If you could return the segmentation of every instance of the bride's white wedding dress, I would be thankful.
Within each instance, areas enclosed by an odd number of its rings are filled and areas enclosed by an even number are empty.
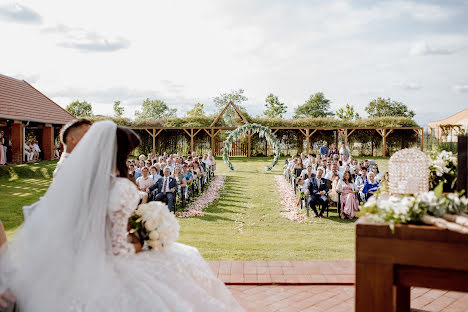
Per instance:
[[[128,179],[111,176],[116,164],[117,139],[115,123],[108,121],[96,122],[81,140],[60,170],[34,212],[14,235],[10,250],[11,262],[0,254],[0,264],[12,263],[10,270],[4,265],[0,265],[0,272],[5,281],[0,287],[9,287],[17,298],[21,311],[58,311],[113,311],[243,311],[223,283],[215,277],[210,268],[195,248],[177,243],[167,246],[162,249],[135,253],[133,245],[127,242],[127,228],[128,218],[137,207],[139,196],[135,185]]]
[[[127,242],[127,227],[128,219],[138,205],[140,199],[136,185],[126,178],[115,178],[110,195],[112,199],[109,203],[108,208],[109,219],[112,225],[111,238],[112,245],[113,261],[117,273],[124,282],[128,289],[118,300],[127,300],[125,296],[137,296],[142,304],[148,304],[140,308],[151,310],[166,311],[238,311],[242,310],[225,286],[213,273],[207,263],[201,256],[196,248],[182,244],[175,243],[166,247],[159,251],[154,250],[135,253],[133,244]],[[134,311],[144,311],[139,308]]]

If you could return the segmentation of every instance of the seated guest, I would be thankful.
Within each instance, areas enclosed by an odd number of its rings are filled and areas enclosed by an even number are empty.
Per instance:
[[[179,166],[174,167],[174,171],[172,177],[176,179],[178,189],[180,194],[182,195],[183,190],[186,190],[187,184],[185,177],[183,176]]]
[[[328,155],[330,157],[335,157],[333,156],[339,154],[339,152],[334,143],[332,143],[329,150]]]
[[[194,174],[197,178],[202,176],[204,172],[202,167],[200,166],[198,162],[194,162],[193,165],[193,172]]]
[[[364,167],[363,167],[360,172],[360,174],[356,176],[355,183],[358,188],[359,192],[359,196],[362,202],[365,203],[366,201],[365,195],[363,192],[364,186],[367,182],[367,169]]]
[[[148,189],[149,192],[155,194],[153,197],[155,201],[162,201],[167,198],[168,204],[168,208],[172,213],[173,209],[173,206],[175,198],[175,193],[177,190],[177,183],[174,178],[170,176],[171,172],[169,167],[166,166],[164,170],[164,176],[161,178],[153,185]]]
[[[364,184],[363,191],[362,191],[365,195],[365,199],[367,200],[376,193],[379,189],[379,182],[375,180],[375,176],[374,172],[370,172],[369,174],[368,172],[368,178],[366,183]]]
[[[335,174],[339,176],[341,180],[342,175],[338,168],[338,165],[335,163],[333,163],[330,171],[327,171],[327,173],[325,177],[327,180],[331,180],[332,176]]]
[[[308,185],[308,189],[306,194],[308,195],[307,200],[307,204],[311,207],[317,217],[323,218],[323,213],[328,205],[328,193],[329,189],[328,187],[328,183],[326,179],[322,177],[323,171],[322,167],[317,168],[317,173],[316,177],[309,179]],[[320,213],[317,212],[315,205],[320,205],[321,207]]]
[[[158,170],[156,166],[151,166],[150,170],[151,176],[150,176],[153,180],[154,184],[155,183],[163,176],[161,174],[160,176],[160,171]]]
[[[135,179],[135,166],[132,164],[131,163],[128,167],[129,169],[129,173],[128,171],[129,176]]]
[[[4,278],[3,274],[0,274],[0,311],[16,311],[15,306],[16,299],[11,292],[7,288],[9,287],[3,279]],[[2,269],[0,273],[5,273],[5,271],[8,271],[8,246],[6,234],[4,230],[2,222],[0,220],[0,269]]]
[[[29,144],[29,141],[26,141],[24,145],[24,149],[25,161],[28,162],[33,160],[34,154]]]
[[[210,151],[209,153],[209,157],[211,165],[211,166],[215,171],[216,167],[216,161],[214,157],[211,153]]]
[[[356,194],[358,191],[349,171],[344,171],[342,180],[338,184],[337,188],[337,192],[341,193],[340,199],[341,201],[341,207],[340,216],[342,219],[349,218],[355,218],[356,212],[359,211],[359,203]]]
[[[374,164],[372,167],[372,172],[374,173],[375,179],[378,182],[380,182],[382,178],[382,175],[381,175],[377,165]]]
[[[35,140],[33,142],[33,147],[35,154],[35,159],[37,160],[41,159],[41,156],[42,152],[38,144],[38,142],[39,141]]]
[[[316,172],[313,168],[312,164],[309,164],[307,167],[307,169],[304,169],[301,173],[300,177],[305,180],[310,178],[315,177],[316,173]]]
[[[154,183],[153,179],[149,176],[149,171],[147,167],[143,167],[141,171],[142,176],[141,176],[136,179],[136,183],[139,190],[140,198],[141,199],[143,204],[148,202],[148,190]]]
[[[339,177],[336,173],[332,175],[331,180],[332,189],[329,192],[329,197],[332,202],[338,203],[338,197],[339,195],[337,191],[337,186],[339,182]]]
[[[185,164],[181,167],[183,168],[182,174],[186,180],[186,183],[190,184],[191,182],[192,184],[193,180],[192,173],[187,164]]]

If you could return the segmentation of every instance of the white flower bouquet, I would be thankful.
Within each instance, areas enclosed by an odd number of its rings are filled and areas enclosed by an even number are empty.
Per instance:
[[[455,186],[457,178],[457,158],[450,152],[444,150],[440,152],[432,152],[430,155],[431,160],[430,171],[430,178],[429,178],[432,190],[441,183],[444,183],[444,192],[450,192],[455,190]]]
[[[161,202],[155,201],[145,204],[139,205],[133,216],[129,217],[130,233],[136,234],[145,246],[151,249],[160,249],[171,244],[176,241],[179,235],[180,227],[176,218],[168,209],[167,205]]]
[[[359,214],[369,220],[378,223],[387,222],[393,231],[395,224],[420,223],[431,224],[454,231],[468,234],[468,216],[466,212],[468,208],[468,198],[458,193],[443,194],[443,184],[439,184],[433,191],[421,193],[413,196],[390,196],[386,195],[380,196],[377,195],[370,198],[362,208]]]

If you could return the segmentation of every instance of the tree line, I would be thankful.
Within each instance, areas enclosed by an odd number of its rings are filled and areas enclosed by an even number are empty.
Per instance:
[[[331,101],[325,97],[324,92],[318,92],[309,96],[304,104],[298,106],[294,112],[294,118],[308,118],[335,117],[339,119],[348,121],[360,119],[360,115],[356,112],[354,106],[347,104],[334,112],[331,109]],[[384,117],[388,116],[413,118],[416,114],[411,110],[404,103],[392,100],[388,98],[379,97],[371,101],[365,108],[368,118]],[[161,119],[165,118],[176,117],[177,108],[170,108],[163,100],[154,100],[147,98],[142,104],[140,109],[135,111],[135,115],[136,119]],[[218,110],[217,114],[231,101],[235,104],[242,113],[248,116],[244,103],[248,101],[243,89],[240,89],[220,94],[212,99]],[[287,111],[287,106],[275,95],[270,92],[265,99],[263,116],[270,118],[283,118]],[[77,100],[67,105],[66,110],[76,117],[92,116],[93,112],[91,102]],[[196,103],[191,110],[186,112],[186,117],[206,117],[207,114],[204,109],[204,104],[200,103]],[[237,112],[230,106],[225,112],[223,118],[227,124],[232,124],[236,117]],[[114,117],[120,117],[125,113],[125,108],[120,101],[115,101],[113,105]]]

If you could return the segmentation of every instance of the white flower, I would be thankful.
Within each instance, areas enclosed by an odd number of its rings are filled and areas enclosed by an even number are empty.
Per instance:
[[[148,246],[149,246],[153,249],[161,249],[162,247],[162,243],[160,241],[156,241],[150,240],[148,242]]]
[[[159,240],[160,236],[158,232],[159,231],[152,231],[149,235],[150,240],[157,241],[155,240]]]
[[[154,231],[157,227],[158,225],[156,221],[152,219],[150,219],[145,222],[145,229],[148,231]]]

